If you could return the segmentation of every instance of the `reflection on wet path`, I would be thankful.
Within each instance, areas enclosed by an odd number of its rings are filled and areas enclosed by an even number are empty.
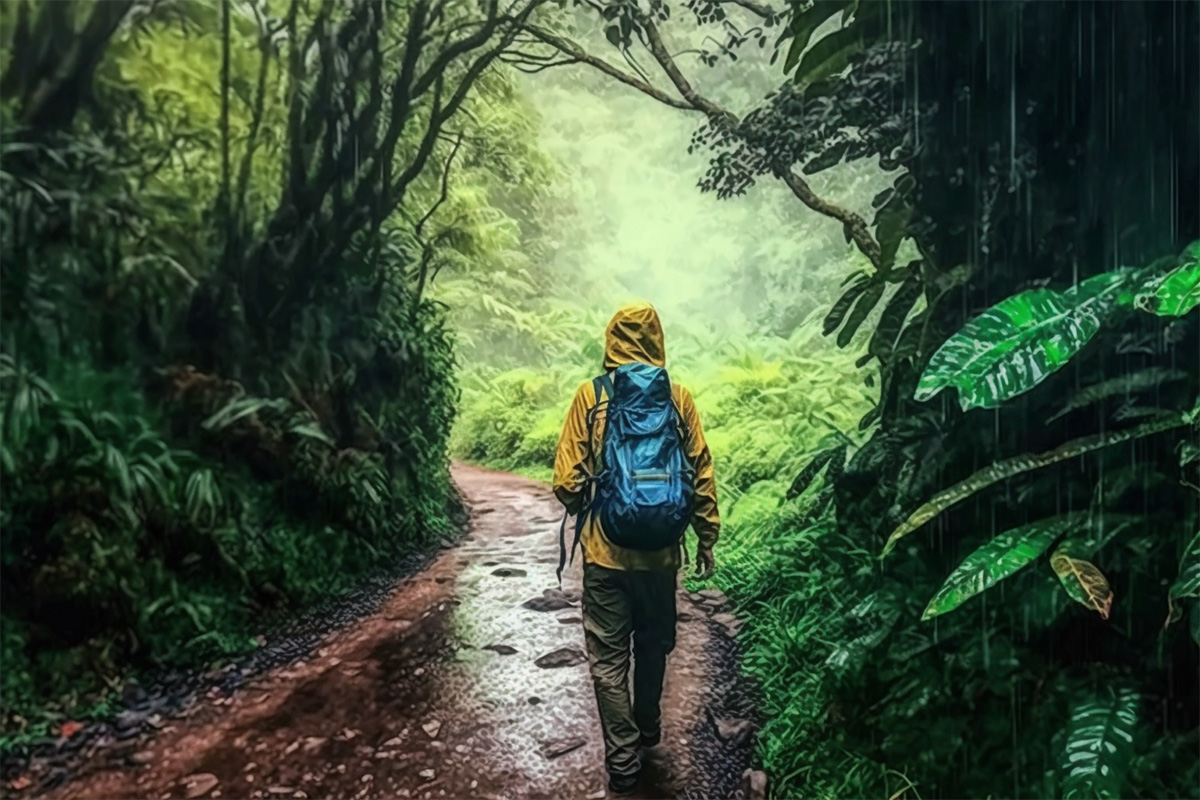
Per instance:
[[[564,575],[564,593],[556,591],[559,507],[547,487],[525,479],[469,467],[455,467],[455,478],[471,504],[472,529],[456,546],[442,552],[429,569],[403,582],[377,613],[331,635],[310,657],[252,680],[231,696],[202,703],[164,729],[126,764],[97,763],[93,774],[60,788],[52,797],[367,798],[599,798],[604,796],[603,748],[586,660],[578,605],[579,563]],[[664,708],[664,756],[646,767],[641,797],[705,796],[714,789],[693,756],[699,738],[711,738],[705,708],[711,702],[707,658],[711,634],[700,605],[681,595],[678,645],[669,662]]]

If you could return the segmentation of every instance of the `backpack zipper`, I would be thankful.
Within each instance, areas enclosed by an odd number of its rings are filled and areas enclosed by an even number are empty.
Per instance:
[[[670,477],[670,473],[639,473],[633,470],[631,474],[634,481],[668,480]]]

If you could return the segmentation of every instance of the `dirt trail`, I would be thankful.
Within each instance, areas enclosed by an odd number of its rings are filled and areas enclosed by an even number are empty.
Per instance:
[[[429,569],[402,582],[376,613],[330,635],[310,657],[252,679],[230,696],[202,700],[120,760],[101,753],[79,772],[80,777],[43,796],[54,798],[365,798],[599,798],[604,796],[603,752],[578,611],[579,563],[564,576],[565,608],[540,611],[522,605],[555,586],[559,507],[546,486],[520,477],[457,465],[453,473],[471,508],[471,528],[458,545],[441,553]],[[680,593],[678,646],[670,658],[664,702],[664,754],[644,769],[640,797],[732,797],[740,795],[740,776],[749,763],[748,723],[715,718],[747,707],[739,691],[725,626],[736,623],[720,612],[720,598]],[[539,666],[536,662],[552,652],[560,666]]]

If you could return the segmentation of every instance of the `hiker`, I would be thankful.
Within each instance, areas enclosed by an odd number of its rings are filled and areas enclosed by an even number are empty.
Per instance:
[[[698,538],[697,572],[707,577],[715,567],[712,550],[720,532],[713,464],[690,392],[667,377],[663,331],[656,309],[645,303],[622,307],[607,325],[604,374],[579,386],[562,430],[556,454],[552,488],[568,513],[576,516],[575,546],[582,544],[584,567],[582,601],[585,637],[604,739],[610,791],[620,796],[634,793],[641,764],[639,748],[652,748],[660,742],[660,702],[667,655],[675,646],[677,572],[683,559],[683,533],[690,522]],[[566,558],[565,531],[560,531],[559,581]],[[631,636],[634,656],[632,704],[629,685]]]

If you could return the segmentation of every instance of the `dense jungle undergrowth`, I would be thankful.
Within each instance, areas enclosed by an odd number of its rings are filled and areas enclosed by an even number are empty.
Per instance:
[[[76,720],[106,713],[128,677],[202,666],[254,647],[265,616],[293,614],[442,535],[451,503],[447,455],[546,478],[570,395],[599,369],[605,321],[625,299],[650,299],[663,314],[671,374],[694,391],[714,453],[724,525],[715,579],[743,616],[743,666],[762,694],[758,752],[776,797],[1194,797],[1200,794],[1200,311],[1200,8],[1195,2],[921,2],[702,0],[336,3],[331,0],[74,0],[1,4],[0,439],[0,648],[4,743],[62,734]]]

